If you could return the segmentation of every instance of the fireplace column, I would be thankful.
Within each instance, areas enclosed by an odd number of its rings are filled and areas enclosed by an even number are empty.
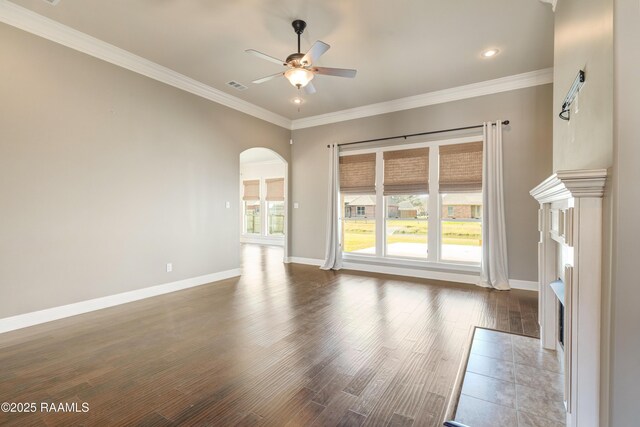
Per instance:
[[[602,200],[606,178],[606,170],[558,171],[531,191],[531,195],[540,203],[539,218],[539,314],[541,345],[545,348],[564,352],[565,370],[565,402],[567,410],[567,427],[597,427],[599,423],[600,389],[600,320],[601,316]],[[558,326],[559,316],[557,307],[558,299],[550,284],[560,279],[565,286],[564,327],[564,349],[559,347]]]

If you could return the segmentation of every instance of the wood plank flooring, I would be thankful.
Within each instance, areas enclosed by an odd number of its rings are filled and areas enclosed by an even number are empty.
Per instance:
[[[316,267],[281,263],[282,252],[280,248],[243,245],[244,276],[0,335],[0,402],[42,403],[89,403],[89,412],[71,413],[38,412],[22,414],[0,412],[0,425],[56,425],[333,426],[440,426],[462,356],[462,348],[472,326],[476,325],[538,337],[536,293],[521,291],[500,292],[459,284],[346,271],[337,273],[321,271]]]

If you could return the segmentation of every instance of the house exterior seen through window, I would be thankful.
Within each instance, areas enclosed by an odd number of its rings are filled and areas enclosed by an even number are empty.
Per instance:
[[[342,227],[343,231],[343,252],[350,252],[369,251],[369,253],[375,253],[376,240],[375,238],[376,228],[375,224],[376,204],[376,199],[375,195],[344,194],[342,197],[342,203],[344,215]]]

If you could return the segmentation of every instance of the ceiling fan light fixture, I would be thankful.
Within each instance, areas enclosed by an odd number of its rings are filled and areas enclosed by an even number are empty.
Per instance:
[[[306,86],[314,77],[314,73],[307,69],[303,68],[292,68],[284,72],[285,76],[294,87],[301,88]]]

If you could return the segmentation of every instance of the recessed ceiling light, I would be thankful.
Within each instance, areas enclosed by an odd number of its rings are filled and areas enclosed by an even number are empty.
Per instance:
[[[496,56],[499,52],[499,50],[497,49],[489,49],[484,51],[483,51],[481,55],[486,58],[490,58]]]
[[[303,103],[303,100],[301,98],[297,97],[292,100],[293,103],[299,105]]]

